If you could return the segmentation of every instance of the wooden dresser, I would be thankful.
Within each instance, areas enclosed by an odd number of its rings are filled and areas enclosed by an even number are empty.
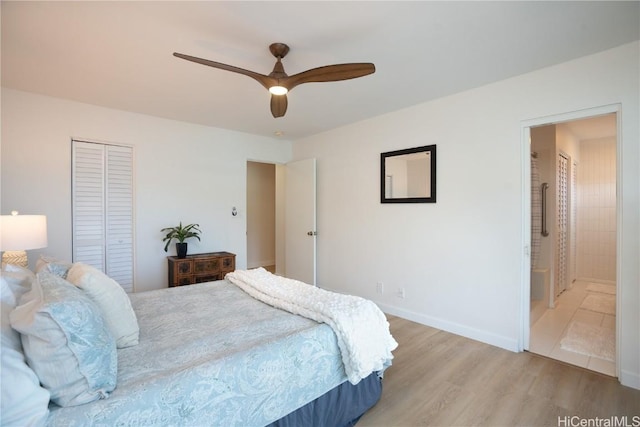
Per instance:
[[[168,286],[173,287],[223,279],[225,274],[235,270],[235,254],[227,252],[214,252],[208,253],[187,255],[186,258],[178,258],[174,256],[167,257],[168,261]]]

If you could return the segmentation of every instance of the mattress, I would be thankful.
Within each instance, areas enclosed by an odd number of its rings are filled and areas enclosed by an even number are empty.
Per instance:
[[[346,377],[335,335],[329,326],[273,308],[255,300],[225,280],[129,295],[140,327],[140,343],[136,346],[118,350],[118,385],[109,398],[81,406],[61,408],[52,403],[48,423],[53,426],[176,425],[263,426],[275,421],[324,394],[344,382]]]

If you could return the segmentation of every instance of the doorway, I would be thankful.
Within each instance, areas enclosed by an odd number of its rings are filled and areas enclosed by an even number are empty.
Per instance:
[[[275,274],[298,280],[316,286],[316,161],[312,158],[294,161],[284,164],[275,164],[251,161],[247,162],[247,268],[263,267]]]
[[[277,266],[276,258],[276,164],[247,161],[247,168],[247,258],[247,268],[253,268],[262,267],[275,274]]]
[[[616,303],[617,285],[616,276],[618,263],[616,255],[617,239],[617,150],[617,112],[539,124],[530,128],[531,180],[531,264],[529,314],[529,351],[612,376],[616,376]],[[538,217],[546,218],[547,236],[542,229],[538,237]],[[547,185],[546,197],[534,187]],[[541,214],[536,216],[538,207],[543,207]]]

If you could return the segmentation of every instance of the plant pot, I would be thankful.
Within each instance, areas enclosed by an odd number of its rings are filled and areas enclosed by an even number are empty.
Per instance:
[[[177,257],[180,258],[185,258],[187,254],[187,243],[176,243],[176,249]]]

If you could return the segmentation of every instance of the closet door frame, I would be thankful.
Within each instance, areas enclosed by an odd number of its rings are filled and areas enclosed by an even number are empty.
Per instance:
[[[116,280],[128,292],[135,292],[135,169],[135,149],[130,145],[99,141],[83,138],[71,138],[72,150],[72,258],[73,262],[84,262],[99,269]],[[124,193],[120,193],[120,201],[127,199],[130,193],[130,205],[124,207],[131,212],[124,221],[130,220],[130,227],[126,227],[124,235],[115,234],[113,216],[109,217],[110,208],[115,192],[109,192],[110,185],[115,187],[113,177],[120,178],[117,173],[110,174],[110,162],[110,156],[119,152],[128,154],[130,161],[128,170],[124,170],[124,182],[130,180],[129,188],[125,185]],[[82,150],[92,150],[94,154],[92,164],[87,165],[94,168],[94,177],[88,188],[78,181],[78,167],[83,164],[77,155],[82,155]],[[90,203],[96,202],[94,209],[100,209],[100,213],[86,218],[80,226],[79,199],[87,194],[81,195],[82,190],[92,192]],[[119,256],[122,263],[121,253],[112,253],[115,247],[122,252],[130,252],[130,257],[126,256],[123,266],[125,270],[121,276],[110,268],[113,258]],[[93,239],[82,243],[81,233],[93,233]],[[93,253],[88,252],[83,254],[79,249],[83,247],[94,246]],[[91,221],[97,221],[94,225]],[[96,174],[100,174],[99,179]]]

